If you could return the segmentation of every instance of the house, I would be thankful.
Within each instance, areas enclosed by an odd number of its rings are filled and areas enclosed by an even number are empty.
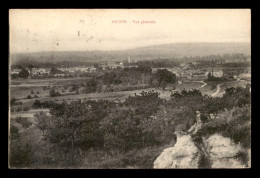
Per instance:
[[[89,67],[89,72],[95,72],[96,70],[96,68],[92,67],[90,69]]]
[[[203,71],[194,71],[192,74],[192,78],[202,79],[206,79],[207,77],[208,72],[206,71],[207,72]]]
[[[159,69],[166,69],[164,68],[152,68],[152,73],[157,73],[155,72]]]
[[[108,67],[114,69],[112,68],[123,67],[123,64],[119,62],[109,61],[111,62],[107,62],[107,65]]]
[[[224,75],[223,70],[213,70],[213,76],[216,77],[220,77],[218,78],[223,77],[223,73]]]
[[[241,67],[243,68],[229,68],[223,69],[223,76],[228,76],[233,75],[234,77],[234,75],[238,76],[243,73],[251,73],[251,68],[247,68]]]
[[[181,78],[186,78],[191,79],[192,77],[192,73],[188,71],[182,71],[181,74]]]
[[[247,78],[251,78],[251,73],[241,73],[238,77],[238,78],[243,79]]]
[[[178,82],[178,85],[182,84],[182,81],[178,80],[180,81],[176,81]]]

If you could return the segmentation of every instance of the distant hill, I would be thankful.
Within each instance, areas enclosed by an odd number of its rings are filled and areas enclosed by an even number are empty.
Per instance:
[[[47,62],[74,61],[80,61],[91,62],[98,61],[121,60],[127,60],[130,51],[131,59],[142,60],[146,59],[167,58],[175,58],[185,56],[202,56],[214,54],[214,55],[221,54],[243,53],[246,55],[251,55],[251,47],[249,43],[175,43],[173,44],[169,44],[155,45],[143,47],[136,48],[127,50],[103,51],[63,51],[24,53],[11,54],[11,60],[13,65],[20,61],[26,62],[35,61]]]

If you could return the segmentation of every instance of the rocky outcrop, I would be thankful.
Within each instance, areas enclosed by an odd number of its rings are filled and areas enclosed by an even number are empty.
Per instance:
[[[190,135],[183,135],[185,136],[177,137],[177,141],[174,147],[171,147],[164,150],[159,157],[155,160],[154,164],[154,168],[194,168],[198,167],[198,161],[199,157],[198,153],[199,153],[197,148],[192,141]]]
[[[177,140],[176,144],[172,147],[165,149],[161,154],[154,162],[154,168],[199,168],[200,164],[201,152],[193,142],[190,135],[177,135]],[[250,167],[250,163],[245,165],[241,160],[237,158],[238,153],[242,151],[241,145],[235,143],[229,138],[224,137],[219,134],[215,134],[203,139],[204,145],[206,150],[208,154],[207,159],[209,159],[211,164],[211,168],[244,168],[248,166]]]

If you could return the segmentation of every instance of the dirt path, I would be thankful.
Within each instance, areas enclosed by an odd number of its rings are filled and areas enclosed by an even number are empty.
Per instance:
[[[197,81],[201,83],[202,83],[201,87],[197,88],[200,89],[206,86],[208,84],[203,81]]]
[[[240,79],[235,80],[237,81],[225,82],[217,85],[217,90],[210,96],[215,97],[219,94],[220,90],[221,92],[221,87],[222,85],[236,82],[240,81]]]

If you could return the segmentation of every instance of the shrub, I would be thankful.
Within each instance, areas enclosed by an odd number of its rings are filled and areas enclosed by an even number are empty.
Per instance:
[[[12,97],[10,101],[10,105],[13,106],[16,104],[17,99],[13,97]]]
[[[199,158],[198,164],[198,168],[211,168],[211,161],[210,160],[206,155],[202,154],[201,154]]]
[[[23,111],[29,111],[31,109],[29,107],[25,107],[24,106]]]
[[[248,153],[244,151],[239,151],[235,157],[241,161],[243,165],[244,163],[244,165],[248,164],[249,158],[248,157]]]
[[[240,142],[244,148],[250,147],[250,103],[241,101],[232,103],[241,99],[245,99],[247,95],[247,91],[243,89],[237,89],[229,91],[225,97],[219,98],[213,98],[206,96],[202,96],[199,90],[194,89],[192,90],[183,90],[179,92],[168,101],[164,100],[159,97],[160,93],[152,91],[148,92],[142,92],[126,98],[124,102],[115,103],[107,100],[91,101],[74,101],[69,104],[65,102],[60,104],[52,101],[46,101],[42,103],[36,99],[32,107],[50,107],[50,117],[43,113],[36,115],[39,121],[37,126],[44,132],[44,140],[50,145],[50,149],[56,150],[52,156],[54,165],[66,167],[81,165],[82,155],[78,153],[82,150],[87,156],[88,159],[94,159],[92,165],[104,168],[133,166],[151,168],[154,160],[166,147],[171,142],[175,143],[174,131],[177,125],[182,124],[184,129],[188,129],[195,121],[195,111],[199,109],[202,113],[206,112],[210,113],[217,112],[218,119],[211,120],[205,123],[201,130],[197,133],[205,137],[218,132],[224,136],[229,137],[236,143]],[[201,155],[199,163],[199,168],[210,168],[210,163],[205,155]],[[239,159],[246,161],[245,155],[239,154]],[[94,150],[91,155],[87,154],[93,149]]]
[[[57,91],[55,91],[55,89],[51,89],[49,93],[51,97],[61,96],[59,95],[61,94]]]
[[[17,107],[16,110],[16,112],[18,112],[22,111],[22,108],[21,107]]]
[[[42,105],[40,101],[39,100],[35,100],[32,106],[32,108],[38,108],[42,107]]]
[[[197,96],[201,97],[202,96],[202,92],[201,94],[200,90],[196,89],[188,90],[188,91],[184,89],[183,89],[179,92],[177,91],[172,94],[171,95],[172,98],[180,98],[184,97]]]
[[[50,119],[44,112],[40,112],[35,114],[35,118],[37,119],[37,123],[36,125],[42,132],[44,136],[44,134],[46,129],[47,129],[49,121],[48,123],[48,119]]]
[[[29,74],[29,72],[27,70],[23,69],[19,72],[18,77],[23,78],[28,78]]]
[[[11,142],[11,148],[9,162],[11,167],[14,168],[23,168],[28,167],[30,166],[32,162],[31,151],[32,151],[30,146],[27,144],[24,146],[22,146],[22,143],[16,142]]]
[[[16,117],[16,122],[22,125],[24,129],[25,128],[29,128],[32,124],[32,122],[27,119],[29,118],[18,117],[17,119]]]
[[[30,94],[29,96],[28,94],[27,99],[31,99],[32,98]]]
[[[16,126],[12,125],[10,127],[10,133],[11,139],[16,139],[20,138],[19,130]]]
[[[15,79],[19,78],[18,74],[11,74],[11,79]]]

